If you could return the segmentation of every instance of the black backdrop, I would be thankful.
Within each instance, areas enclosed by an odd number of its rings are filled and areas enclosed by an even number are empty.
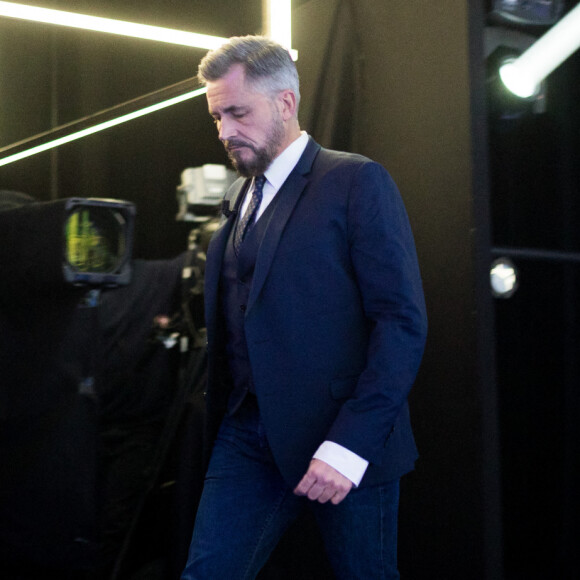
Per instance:
[[[511,578],[574,578],[579,574],[574,549],[579,537],[580,505],[575,491],[580,483],[579,437],[578,424],[580,407],[578,398],[580,337],[577,301],[580,293],[580,117],[578,105],[580,101],[580,54],[576,53],[548,78],[545,89],[545,105],[540,112],[529,106],[508,110],[497,105],[499,94],[488,94],[491,113],[489,117],[491,160],[491,207],[493,219],[493,255],[510,257],[519,269],[520,287],[511,299],[496,301],[498,376],[502,446],[502,468],[506,577]],[[527,33],[537,36],[543,31],[532,29]]]
[[[404,481],[401,506],[400,559],[404,578],[534,578],[578,576],[571,548],[578,540],[575,468],[578,402],[577,266],[572,263],[518,260],[523,285],[511,301],[492,302],[486,277],[495,245],[577,251],[578,173],[578,57],[571,59],[554,74],[547,116],[501,128],[486,116],[482,38],[488,2],[357,1],[306,0],[294,2],[293,26],[303,90],[302,125],[325,145],[351,149],[383,162],[400,186],[415,231],[430,315],[430,334],[425,359],[411,402],[421,458],[416,471]],[[174,191],[184,167],[226,162],[202,99],[197,99],[93,137],[0,169],[0,187],[28,192],[40,199],[81,195],[125,198],[138,204],[137,258],[171,258],[185,247],[186,228],[174,222]],[[203,52],[3,20],[0,24],[0,101],[0,146],[191,76]],[[261,31],[260,2],[196,1],[87,1],[74,3],[75,10],[227,36]],[[40,0],[35,4],[70,9],[70,2]]]

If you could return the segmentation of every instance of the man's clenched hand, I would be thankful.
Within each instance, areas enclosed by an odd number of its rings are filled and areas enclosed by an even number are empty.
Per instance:
[[[329,501],[335,505],[339,504],[347,495],[353,487],[353,483],[347,478],[323,461],[318,459],[313,459],[310,463],[308,470],[293,492],[300,496],[306,496],[311,500],[325,503]]]

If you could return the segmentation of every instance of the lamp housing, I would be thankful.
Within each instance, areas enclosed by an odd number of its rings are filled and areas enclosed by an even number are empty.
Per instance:
[[[53,297],[65,293],[73,287],[114,287],[130,283],[135,211],[134,205],[128,201],[96,198],[69,198],[47,202],[28,201],[22,204],[0,203],[0,229],[4,241],[0,246],[0,269],[2,280],[0,286],[0,298],[23,302],[37,296]],[[0,191],[0,202],[4,197]]]

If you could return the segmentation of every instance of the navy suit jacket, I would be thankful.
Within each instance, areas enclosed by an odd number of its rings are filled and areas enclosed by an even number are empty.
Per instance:
[[[299,162],[277,194],[276,208],[270,214],[257,257],[245,318],[245,331],[256,393],[270,446],[281,473],[292,487],[299,483],[315,451],[322,442],[330,439],[371,462],[360,486],[390,481],[411,470],[417,455],[406,402],[422,356],[426,334],[425,304],[413,238],[403,203],[394,182],[383,167],[362,156],[323,149],[311,138]],[[229,233],[236,218],[235,213],[222,221],[208,248],[205,287],[206,320],[208,336],[208,385],[207,400],[209,415],[219,419],[224,411],[231,382],[227,380],[223,317],[219,295],[220,270]],[[240,178],[226,195],[237,209],[248,183]]]

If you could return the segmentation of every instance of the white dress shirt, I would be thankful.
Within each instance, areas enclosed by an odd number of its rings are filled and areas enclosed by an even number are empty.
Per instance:
[[[289,145],[271,164],[265,172],[266,182],[263,187],[262,202],[257,212],[256,219],[261,216],[298,162],[308,144],[308,134],[302,130],[301,136]],[[342,446],[332,441],[325,441],[320,446],[312,458],[321,460],[328,464],[350,480],[354,485],[358,486],[368,466],[368,461]],[[253,182],[247,193],[240,209],[240,215],[244,215],[251,198],[254,187]]]

